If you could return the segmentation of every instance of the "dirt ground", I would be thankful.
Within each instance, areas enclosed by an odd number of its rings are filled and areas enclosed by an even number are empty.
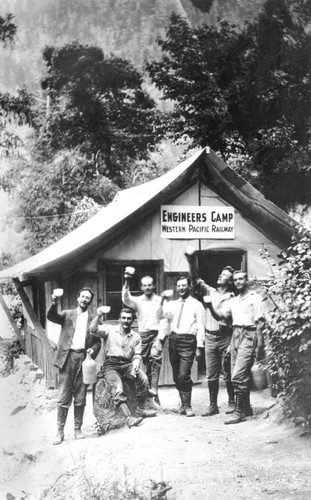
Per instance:
[[[288,422],[280,421],[280,405],[269,396],[269,391],[253,392],[251,397],[255,415],[239,425],[224,425],[227,398],[224,388],[220,390],[220,414],[209,418],[200,417],[200,413],[206,408],[208,394],[205,380],[195,386],[193,393],[193,408],[198,416],[191,418],[176,415],[171,410],[178,405],[177,391],[171,387],[159,389],[162,409],[156,417],[146,419],[140,427],[129,429],[125,427],[98,437],[92,412],[92,394],[88,392],[88,401],[83,429],[87,439],[80,441],[74,441],[72,408],[66,427],[66,440],[59,446],[53,446],[51,442],[56,432],[56,391],[46,389],[44,380],[36,378],[32,365],[19,360],[13,374],[0,378],[1,407],[0,412],[1,437],[0,452],[0,498],[9,500],[70,499],[141,498],[138,493],[131,496],[108,496],[116,488],[137,487],[137,491],[152,480],[157,482],[163,481],[172,488],[167,494],[167,499],[185,500],[286,499],[311,499],[311,440],[307,433]],[[97,492],[106,492],[106,496]]]

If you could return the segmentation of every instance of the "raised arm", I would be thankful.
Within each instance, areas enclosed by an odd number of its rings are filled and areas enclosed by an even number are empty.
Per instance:
[[[124,284],[122,290],[122,300],[125,305],[135,310],[136,310],[136,298],[131,295],[129,286],[130,284],[130,277],[129,275],[125,273],[124,276]]]
[[[90,331],[95,337],[99,337],[105,339],[107,338],[109,332],[109,328],[107,326],[100,324],[103,318],[103,314],[100,308],[99,309],[98,307],[96,316],[93,319],[90,324]]]
[[[52,301],[53,301],[47,312],[47,319],[52,322],[61,325],[63,324],[66,314],[65,312],[58,313],[57,309],[58,303],[58,297],[56,297],[53,293],[52,295]]]

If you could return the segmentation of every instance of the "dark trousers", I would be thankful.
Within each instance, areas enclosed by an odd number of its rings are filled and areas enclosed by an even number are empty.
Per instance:
[[[185,392],[191,392],[193,383],[191,377],[191,370],[195,355],[197,342],[196,341],[196,336],[191,334],[180,334],[172,333],[169,337],[169,357],[173,373],[173,380],[178,391]]]
[[[236,393],[244,393],[248,391],[250,386],[251,367],[253,363],[257,342],[257,335],[255,329],[249,329],[242,327],[234,326],[231,344],[231,357],[232,383]]]
[[[151,350],[158,335],[158,331],[156,330],[146,332],[140,332],[140,336],[142,341],[142,353],[141,353],[143,364],[144,362],[147,377],[150,383],[151,378],[152,366],[153,364],[158,365],[160,368],[162,364],[162,353],[158,351],[157,356],[154,350]]]
[[[231,339],[231,333],[229,334],[218,335],[212,334],[205,332],[205,353],[206,369],[207,377],[208,381],[217,381],[222,373],[225,382],[229,382],[231,373],[230,366],[230,353],[227,353],[230,345]]]
[[[63,367],[59,372],[58,404],[60,406],[69,408],[74,397],[74,406],[84,406],[86,403],[87,385],[83,384],[82,365],[86,355],[82,352],[80,353],[69,351],[67,358]]]
[[[136,393],[137,397],[146,397],[148,394],[148,380],[146,375],[140,368],[138,371],[135,378],[132,374],[133,365],[130,361],[119,358],[110,357],[105,360],[103,372],[106,382],[110,385],[113,398],[116,407],[123,403],[126,403],[127,399],[123,390],[123,379],[131,381],[135,384]]]

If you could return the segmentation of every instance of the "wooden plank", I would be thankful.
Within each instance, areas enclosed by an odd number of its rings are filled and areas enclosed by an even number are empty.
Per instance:
[[[48,338],[46,333],[38,319],[36,314],[28,297],[23,287],[20,282],[18,278],[13,278],[14,283],[29,317],[34,325],[35,329],[39,335],[47,349],[50,350],[51,346]]]
[[[40,323],[37,317],[30,301],[23,287],[18,279],[14,278],[13,281],[20,296],[26,311],[30,319],[34,326],[34,330],[28,328],[27,337],[30,333],[30,340],[29,344],[31,352],[28,354],[31,358],[45,373],[46,381],[48,387],[55,387],[56,379],[56,375],[54,372],[53,365],[54,351],[47,336],[46,332]]]
[[[12,328],[20,343],[23,349],[24,351],[25,349],[25,341],[13,318],[9,309],[1,293],[0,294],[0,302]]]

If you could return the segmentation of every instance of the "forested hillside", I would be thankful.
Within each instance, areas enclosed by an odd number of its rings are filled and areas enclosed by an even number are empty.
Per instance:
[[[15,42],[11,49],[0,47],[0,90],[13,92],[17,87],[25,86],[34,92],[39,86],[39,82],[43,69],[42,50],[46,45],[61,46],[69,42],[76,41],[82,44],[98,45],[105,53],[113,53],[119,57],[124,57],[133,62],[136,68],[141,69],[146,58],[160,57],[160,50],[156,42],[157,37],[163,37],[173,11],[186,19],[190,25],[194,27],[203,24],[215,24],[218,17],[239,24],[254,18],[262,7],[265,0],[67,0],[1,0],[0,15],[12,12],[17,29],[17,34]]]

